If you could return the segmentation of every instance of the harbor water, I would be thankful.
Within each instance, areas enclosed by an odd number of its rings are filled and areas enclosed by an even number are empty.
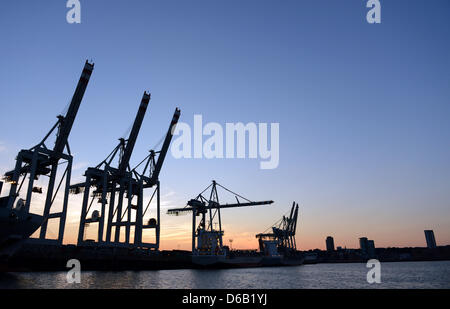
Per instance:
[[[410,288],[427,289],[442,288],[446,289],[450,288],[450,261],[437,261],[433,262],[401,262],[381,263],[381,283],[368,284],[367,279],[367,273],[370,269],[364,263],[350,263],[306,265],[291,267],[252,268],[215,270],[195,270],[191,269],[175,270],[102,272],[98,271],[81,271],[81,283],[67,283],[67,272],[44,272],[0,273],[0,289],[13,288],[139,288],[157,289],[161,288],[176,289],[207,289],[211,288],[238,289],[284,289],[288,288],[299,289],[323,288],[330,289],[353,288],[396,288],[405,289]]]

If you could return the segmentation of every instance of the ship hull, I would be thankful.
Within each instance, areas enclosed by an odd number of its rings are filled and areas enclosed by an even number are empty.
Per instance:
[[[192,255],[192,257],[191,257],[193,265],[197,266],[201,268],[214,268],[223,265],[226,259],[226,257],[225,256],[205,255]]]
[[[270,257],[256,256],[237,256],[233,257],[217,256],[197,256],[193,255],[192,258],[192,264],[200,268],[239,268],[260,267],[283,266],[298,266],[303,264],[303,257],[290,257],[276,256]]]
[[[279,256],[276,256],[272,257],[265,257],[262,259],[261,266],[298,266],[303,264],[304,260],[302,257],[289,257]]]
[[[0,255],[10,255],[18,249],[23,241],[27,239],[39,228],[42,223],[43,217],[39,215],[28,213],[21,211],[12,210],[5,208],[0,208]]]

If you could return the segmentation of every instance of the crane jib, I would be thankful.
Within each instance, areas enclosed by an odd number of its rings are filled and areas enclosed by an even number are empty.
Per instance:
[[[125,148],[124,154],[119,166],[119,174],[123,174],[128,166],[135,144],[137,138],[144,118],[151,96],[148,92],[144,92],[137,114]]]
[[[62,120],[61,127],[60,125],[59,133],[55,142],[54,151],[56,153],[62,153],[67,143],[69,135],[76,117],[79,108],[88,84],[91,75],[95,64],[90,64],[87,60],[86,62],[81,75],[66,115]]]

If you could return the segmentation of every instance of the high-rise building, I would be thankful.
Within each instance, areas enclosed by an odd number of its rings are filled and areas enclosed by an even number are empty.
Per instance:
[[[360,239],[359,237],[360,247],[361,253],[365,256],[370,258],[375,257],[375,247],[374,240],[370,240],[366,237],[361,237]]]
[[[360,239],[359,237],[360,249],[363,254],[367,254],[368,250],[368,241],[367,237],[361,237]]]
[[[428,248],[436,248],[436,242],[433,230],[426,230],[424,231],[427,245]]]
[[[368,256],[372,258],[373,257],[375,256],[375,249],[374,240],[368,240],[367,245],[368,245],[367,248],[367,252]]]
[[[328,252],[333,252],[335,250],[334,247],[334,241],[333,237],[329,236],[326,239],[326,248]]]

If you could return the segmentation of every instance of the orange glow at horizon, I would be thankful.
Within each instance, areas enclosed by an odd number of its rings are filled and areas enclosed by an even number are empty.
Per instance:
[[[319,209],[311,208],[301,208],[298,224],[296,240],[298,250],[325,249],[325,240],[327,236],[333,236],[335,247],[350,248],[359,248],[359,237],[367,237],[374,240],[376,247],[426,247],[424,229],[434,229],[437,245],[442,246],[450,244],[450,239],[448,219],[442,216],[434,216],[432,225],[424,225],[419,218],[398,224],[402,214],[380,213],[378,218],[363,217],[359,214],[352,214],[351,218],[339,213],[325,219]],[[235,249],[258,249],[258,243],[255,235],[264,231],[264,227],[268,227],[281,216],[286,207],[279,209],[280,214],[274,214],[267,212],[257,212],[256,216],[252,209],[239,211],[239,217],[232,211],[224,211],[223,215],[224,245],[230,246],[230,239],[232,240],[231,247]],[[191,250],[192,242],[191,238],[192,228],[191,216],[172,217],[165,214],[165,209],[171,204],[178,204],[168,201],[162,201],[160,250]],[[64,237],[64,244],[77,244],[81,199],[81,196],[70,196],[69,206]],[[48,238],[56,238],[58,227],[58,222],[49,221]],[[154,236],[150,236],[148,231],[144,231],[143,241],[154,242]],[[87,238],[95,238],[95,232],[89,227],[86,234]],[[39,211],[39,204],[43,202],[39,197],[33,208]],[[39,230],[31,236],[38,237]]]
[[[309,231],[305,229],[300,228],[296,235],[297,248],[302,251],[318,249],[325,250],[325,239],[328,235],[334,237],[335,247],[350,248],[355,249],[359,248],[359,237],[367,236],[370,239],[374,239],[376,247],[425,247],[426,245],[423,230],[419,230],[407,233],[407,236],[399,236],[395,239],[390,239],[390,232],[382,233],[374,233],[358,234],[346,231],[343,231],[344,237],[342,237],[337,233],[329,235],[313,230]],[[170,225],[166,220],[166,224],[162,226],[161,230],[160,247],[161,250],[191,250],[192,243],[191,236],[191,226],[187,223],[182,227]],[[255,235],[262,231],[256,230],[241,232],[233,232],[233,225],[228,225],[224,232],[223,241],[224,245],[230,246],[230,238],[232,241],[231,245],[232,249],[258,249],[258,243]],[[77,244],[78,224],[73,222],[66,226],[64,241],[65,244]],[[434,229],[438,245],[446,245],[450,244],[450,238],[440,229]],[[143,238],[153,243],[153,238],[144,234]],[[390,231],[395,231],[395,228]]]

